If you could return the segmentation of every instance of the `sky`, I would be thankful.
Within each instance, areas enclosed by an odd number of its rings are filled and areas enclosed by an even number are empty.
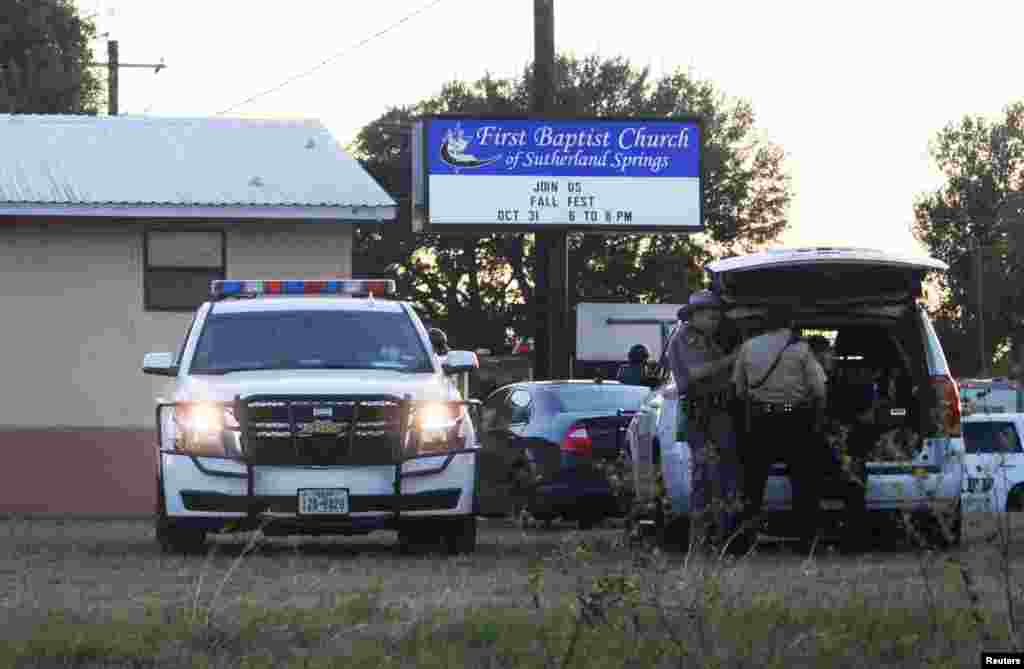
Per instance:
[[[698,78],[711,80],[724,94],[752,101],[759,131],[784,149],[795,192],[783,245],[856,245],[922,254],[911,232],[913,197],[942,183],[929,155],[929,142],[943,126],[968,114],[997,118],[1008,103],[1024,99],[1019,27],[1024,24],[1024,2],[1005,0],[945,1],[778,2],[678,3],[667,0],[554,0],[556,50],[581,56],[624,57],[658,75],[682,68]],[[291,0],[285,3],[257,0],[77,0],[84,14],[93,14],[100,32],[118,40],[122,63],[167,63],[166,70],[121,69],[119,113],[164,116],[234,116],[318,118],[344,146],[365,125],[393,106],[412,103],[437,93],[447,80],[517,76],[533,56],[533,0]],[[338,55],[317,71],[245,104],[238,104]],[[106,36],[95,44],[96,60],[106,60]],[[379,37],[373,36],[415,12],[414,16]]]

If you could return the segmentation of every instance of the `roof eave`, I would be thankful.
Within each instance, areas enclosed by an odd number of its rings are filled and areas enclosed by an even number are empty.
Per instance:
[[[267,205],[191,205],[101,204],[92,205],[80,204],[68,205],[37,203],[30,204],[0,203],[0,217],[49,217],[106,218],[134,218],[230,220],[249,219],[311,220],[345,222],[391,222],[397,219],[397,205],[328,205],[318,206],[296,205],[279,206]]]

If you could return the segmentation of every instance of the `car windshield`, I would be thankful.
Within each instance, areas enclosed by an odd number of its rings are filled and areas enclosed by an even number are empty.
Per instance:
[[[637,410],[643,401],[651,392],[649,388],[643,386],[602,384],[590,384],[586,385],[566,385],[554,387],[553,391],[562,412],[609,411],[620,409],[631,411]]]
[[[275,311],[213,314],[206,320],[190,370],[194,374],[214,374],[248,370],[281,369],[386,369],[407,372],[433,372],[431,360],[413,324],[405,313],[315,310],[280,312]]]
[[[1021,452],[1021,445],[1013,423],[1000,421],[976,421],[962,423],[963,434],[967,453],[1016,453]]]

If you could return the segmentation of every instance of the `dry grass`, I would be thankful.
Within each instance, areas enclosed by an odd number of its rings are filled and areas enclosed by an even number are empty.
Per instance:
[[[483,531],[476,555],[457,558],[429,554],[406,556],[396,554],[392,532],[347,539],[260,539],[245,535],[216,539],[210,556],[166,558],[157,551],[148,522],[5,521],[0,526],[0,640],[7,643],[0,660],[12,666],[277,666],[321,666],[331,658],[347,656],[355,666],[382,666],[388,656],[394,665],[423,666],[678,666],[772,666],[862,666],[864,657],[876,666],[975,666],[979,651],[1015,647],[1007,620],[1007,599],[1000,554],[1008,555],[1011,582],[1021,583],[1020,547],[1013,536],[1003,550],[985,540],[995,529],[991,518],[978,525],[967,523],[964,547],[955,553],[973,579],[973,593],[967,593],[959,566],[905,547],[850,558],[826,552],[810,560],[774,545],[739,563],[716,563],[677,556],[651,560],[649,552],[633,553],[619,542],[621,531],[520,530],[501,523]]]

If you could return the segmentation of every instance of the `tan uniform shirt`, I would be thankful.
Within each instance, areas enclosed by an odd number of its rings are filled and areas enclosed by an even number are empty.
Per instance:
[[[761,386],[749,391],[753,400],[769,403],[800,403],[817,399],[824,400],[826,396],[826,373],[805,341],[797,341],[786,348],[772,374]],[[792,331],[785,329],[767,333],[749,340],[742,345],[734,369],[733,380],[739,397],[746,397],[749,385],[761,382],[778,355],[790,339]]]

